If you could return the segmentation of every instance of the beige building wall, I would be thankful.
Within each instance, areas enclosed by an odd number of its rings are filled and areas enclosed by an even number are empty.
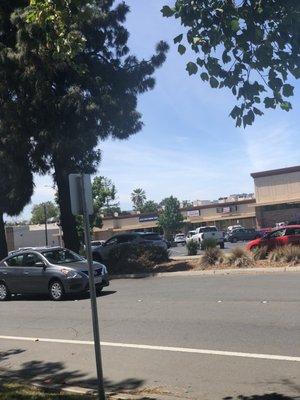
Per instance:
[[[284,202],[296,201],[300,201],[300,168],[299,171],[296,171],[288,173],[281,173],[277,175],[263,176],[254,177],[255,191],[256,200],[258,205],[269,204],[278,204]]]

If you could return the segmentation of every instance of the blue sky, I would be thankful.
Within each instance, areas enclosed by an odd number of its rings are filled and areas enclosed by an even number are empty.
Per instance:
[[[214,199],[228,194],[253,191],[251,172],[295,165],[299,164],[300,138],[299,134],[300,116],[296,106],[299,104],[300,84],[296,84],[295,96],[293,100],[294,109],[288,113],[280,110],[266,111],[265,115],[257,119],[252,127],[245,129],[235,129],[234,122],[228,115],[236,101],[228,90],[212,89],[197,76],[189,77],[185,69],[190,54],[180,57],[172,41],[173,37],[182,32],[183,28],[175,20],[162,18],[160,10],[163,5],[173,3],[167,0],[126,0],[131,9],[127,22],[130,35],[129,44],[132,52],[139,57],[148,58],[153,53],[155,45],[162,38],[172,45],[166,63],[156,74],[156,86],[154,90],[140,97],[138,107],[143,116],[144,126],[143,130],[126,141],[109,140],[99,144],[102,151],[102,161],[98,173],[112,179],[118,190],[118,197],[123,209],[131,209],[130,194],[135,187],[143,187],[149,199],[159,201],[166,196],[174,195],[181,199]],[[52,183],[51,177],[35,177],[36,190],[31,204],[25,208],[22,217],[29,218],[32,204],[53,199],[53,190],[49,187]]]

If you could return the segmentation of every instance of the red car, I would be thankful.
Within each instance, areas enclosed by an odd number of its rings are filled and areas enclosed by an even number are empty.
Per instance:
[[[265,234],[262,238],[256,239],[248,243],[246,247],[248,251],[253,251],[258,248],[262,247],[266,247],[271,250],[279,246],[283,246],[291,244],[294,245],[300,245],[300,225],[291,225],[289,226],[282,227]]]

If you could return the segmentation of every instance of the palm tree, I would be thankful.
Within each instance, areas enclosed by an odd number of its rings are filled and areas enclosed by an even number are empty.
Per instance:
[[[0,185],[1,189],[0,194],[0,260],[7,256],[7,246],[3,214],[7,214],[11,216],[18,215],[29,202],[32,196],[34,184],[33,183],[33,176],[30,167],[27,154],[25,153],[12,156],[5,152],[0,150]]]
[[[131,194],[131,198],[133,205],[134,210],[137,211],[141,211],[143,207],[146,200],[146,195],[145,191],[141,188],[135,188]]]

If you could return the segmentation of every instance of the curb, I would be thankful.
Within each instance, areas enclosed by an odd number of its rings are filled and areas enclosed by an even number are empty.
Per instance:
[[[300,272],[300,266],[287,266],[285,267],[279,267],[257,268],[226,269],[206,270],[192,270],[188,271],[166,272],[153,273],[131,274],[127,274],[111,275],[109,279],[138,279],[156,277],[164,277],[195,276],[204,276],[227,275],[245,275],[266,274],[271,273],[294,272]]]

